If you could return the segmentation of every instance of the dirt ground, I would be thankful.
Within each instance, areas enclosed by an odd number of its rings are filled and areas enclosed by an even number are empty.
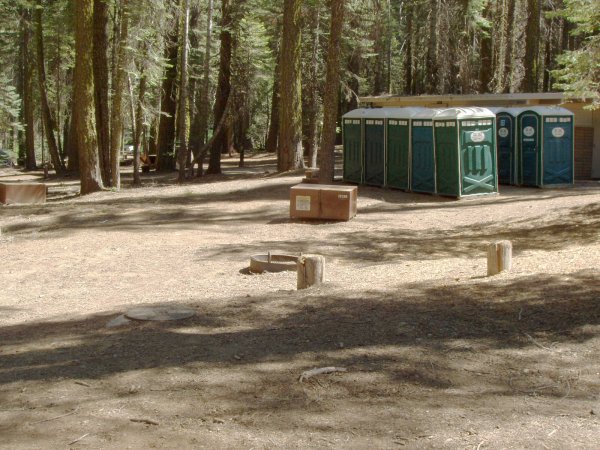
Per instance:
[[[144,187],[78,197],[75,180],[50,178],[47,204],[0,206],[0,447],[10,449],[63,448],[119,449],[172,448],[408,448],[489,449],[512,448],[550,449],[599,448],[600,440],[600,182],[587,182],[568,189],[534,189],[502,187],[501,195],[458,200],[359,186],[358,217],[347,223],[293,221],[289,219],[289,187],[301,181],[299,175],[275,176],[273,158],[258,156],[247,160],[247,168],[238,169],[234,160],[225,160],[225,174],[179,186],[174,175],[143,174]],[[319,288],[296,292],[296,273],[248,274],[249,256],[265,252],[316,253],[326,256],[325,284]],[[196,316],[179,322],[133,322],[109,329],[108,323],[134,306],[168,304],[194,307]],[[486,278],[486,242],[508,238],[514,245],[514,271]],[[302,371],[325,366],[345,367],[348,372],[318,376],[299,383]],[[28,174],[6,169],[0,173],[0,180],[40,179],[41,173]]]

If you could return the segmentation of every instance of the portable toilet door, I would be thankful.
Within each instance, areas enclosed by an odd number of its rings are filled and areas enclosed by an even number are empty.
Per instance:
[[[385,186],[385,109],[377,108],[365,110],[364,121],[364,183],[368,185],[381,186]]]
[[[516,108],[487,108],[491,111],[496,114],[496,131],[497,153],[498,180],[500,184],[516,185],[518,180],[517,174],[518,170],[517,145],[516,140],[517,118],[522,109]]]
[[[342,129],[343,137],[343,181],[360,184],[363,180],[363,150],[364,141],[363,118],[367,110],[365,109],[356,109],[349,112],[343,116],[343,125]]]
[[[484,108],[470,107],[472,108],[451,108],[438,112],[434,118],[434,134],[436,153],[436,170],[437,194],[458,197],[497,193],[496,140],[494,113]]]
[[[574,181],[573,116],[572,112],[564,108],[556,107],[533,106],[524,111],[519,115],[518,124],[521,184],[528,186],[543,186],[572,184]]]
[[[386,186],[406,190],[410,190],[411,185],[410,181],[411,173],[411,119],[413,115],[423,110],[423,108],[385,108],[386,124]]]
[[[436,193],[436,187],[435,148],[434,146],[433,117],[436,111],[432,109],[423,108],[420,112],[413,114],[411,122],[411,158],[410,183],[411,191],[423,193]]]

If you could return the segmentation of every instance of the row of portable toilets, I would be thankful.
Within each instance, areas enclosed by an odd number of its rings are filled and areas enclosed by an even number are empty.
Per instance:
[[[528,186],[564,185],[573,183],[573,113],[564,108],[535,106],[526,108],[465,108],[431,109],[419,107],[356,109],[343,116],[343,148],[344,154],[343,179],[347,182],[395,188],[411,191],[457,197],[498,193],[498,183]]]

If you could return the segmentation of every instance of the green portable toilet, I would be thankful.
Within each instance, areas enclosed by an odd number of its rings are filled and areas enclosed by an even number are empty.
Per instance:
[[[363,117],[364,125],[364,175],[363,182],[368,185],[381,186],[385,185],[385,125],[385,110],[381,108],[366,109]]]
[[[521,108],[510,108],[495,107],[487,109],[496,114],[496,136],[497,148],[498,180],[500,184],[516,185],[518,178],[517,138],[516,140],[517,122],[518,116],[522,110]]]
[[[436,184],[438,194],[456,197],[497,193],[496,146],[495,117],[494,113],[484,108],[471,107],[469,108],[450,108],[438,112],[433,119],[436,162]]]
[[[363,166],[364,138],[363,119],[367,111],[366,109],[355,109],[344,115],[342,119],[343,151],[343,181],[360,184],[363,180]]]
[[[435,166],[435,154],[433,124],[433,118],[437,111],[433,109],[422,108],[421,111],[415,113],[411,119],[411,174],[410,189],[415,192],[428,193],[436,193]]]
[[[386,120],[386,186],[406,190],[410,190],[411,164],[411,121],[413,116],[418,113],[423,111],[424,108],[412,107],[404,108],[384,108]]]
[[[521,184],[527,186],[541,186],[574,184],[574,150],[573,145],[574,123],[574,114],[565,108],[545,106],[533,106],[525,109],[519,114],[517,124],[517,132],[519,148],[519,179]]]

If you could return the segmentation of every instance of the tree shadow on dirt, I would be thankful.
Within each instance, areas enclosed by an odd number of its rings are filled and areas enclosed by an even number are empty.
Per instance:
[[[457,258],[471,258],[485,255],[487,244],[497,240],[510,240],[513,244],[513,252],[517,255],[533,250],[550,251],[560,250],[573,245],[586,245],[597,242],[600,238],[600,205],[589,205],[566,210],[563,217],[550,221],[538,221],[524,220],[504,224],[494,223],[471,226],[458,226],[450,230],[428,229],[416,231],[399,227],[391,229],[372,231],[337,230],[341,225],[324,221],[312,222],[309,226],[330,227],[336,231],[324,240],[316,240],[309,237],[292,241],[275,240],[240,244],[233,249],[229,246],[219,247],[208,255],[250,254],[268,250],[291,253],[321,253],[327,257],[363,261],[367,263],[388,263],[400,261],[419,261],[450,257]],[[287,220],[286,223],[304,223],[301,221],[293,221]]]
[[[541,351],[563,351],[598,337],[600,332],[600,281],[595,271],[582,271],[567,276],[541,275],[518,279],[514,281],[480,282],[453,286],[418,284],[400,286],[397,295],[386,292],[321,292],[299,292],[275,293],[271,296],[233,299],[222,305],[189,305],[198,307],[198,316],[181,322],[136,322],[122,328],[107,329],[106,324],[118,311],[80,319],[8,326],[0,328],[0,384],[31,380],[98,378],[131,371],[198,363],[221,367],[254,365],[265,362],[292,362],[302,355],[312,354],[323,365],[342,365],[357,371],[380,370],[392,377],[407,377],[417,384],[440,388],[452,385],[451,381],[435,378],[429,366],[445,367],[457,358],[482,362],[481,353],[497,350],[537,349]],[[364,349],[380,349],[372,355]]]

